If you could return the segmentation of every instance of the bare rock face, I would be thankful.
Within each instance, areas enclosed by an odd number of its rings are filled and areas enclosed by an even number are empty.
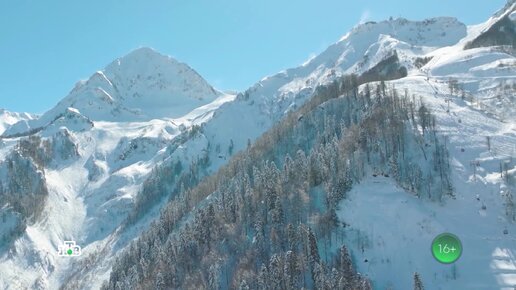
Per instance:
[[[504,8],[502,9],[494,15],[496,21],[493,23],[484,31],[473,40],[466,44],[465,49],[469,49],[482,47],[499,46],[507,46],[512,47],[513,51],[516,47],[516,1],[508,1]]]
[[[2,240],[8,243],[19,235],[25,231],[26,225],[37,221],[41,216],[48,194],[45,175],[43,168],[45,154],[39,138],[32,138],[27,140],[23,140],[18,143],[17,148],[10,153],[4,161],[0,163],[0,215],[4,224],[2,232],[3,234]]]

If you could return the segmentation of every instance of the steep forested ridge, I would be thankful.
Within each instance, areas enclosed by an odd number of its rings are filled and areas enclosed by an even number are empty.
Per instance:
[[[402,186],[418,195],[439,200],[443,194],[452,194],[452,189],[447,177],[449,169],[445,149],[436,134],[434,118],[424,104],[416,104],[409,95],[399,96],[394,88],[388,89],[382,81],[372,93],[369,86],[359,93],[360,77],[347,76],[317,90],[311,100],[297,111],[293,112],[244,151],[238,154],[224,167],[213,176],[205,179],[198,186],[184,190],[163,209],[160,217],[115,263],[110,279],[103,289],[297,289],[301,287],[319,289],[371,289],[371,282],[353,270],[352,256],[343,244],[343,224],[338,221],[335,213],[338,202],[345,197],[347,192],[367,174],[392,175]]]

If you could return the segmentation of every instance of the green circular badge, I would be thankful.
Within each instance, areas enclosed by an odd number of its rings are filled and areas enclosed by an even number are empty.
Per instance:
[[[431,249],[434,257],[437,261],[442,263],[447,264],[453,263],[459,259],[462,253],[462,246],[461,242],[458,237],[452,234],[448,233],[444,233],[439,235],[433,240]]]

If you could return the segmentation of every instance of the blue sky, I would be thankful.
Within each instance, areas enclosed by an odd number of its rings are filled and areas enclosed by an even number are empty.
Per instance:
[[[145,1],[125,0],[56,1],[18,0],[14,1],[0,0],[0,107],[15,111],[44,112],[53,106],[67,94],[78,80],[85,79],[115,59],[138,47],[149,46],[190,65],[217,88],[243,90],[265,76],[302,63],[312,55],[319,53],[338,39],[361,20],[382,20],[391,16],[412,19],[422,19],[435,16],[453,16],[468,24],[476,24],[484,21],[497,10],[503,7],[505,0],[480,0],[458,1],[443,0],[355,1],[333,0],[216,0],[149,0]]]

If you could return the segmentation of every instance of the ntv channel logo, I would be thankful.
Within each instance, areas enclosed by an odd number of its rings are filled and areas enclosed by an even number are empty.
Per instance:
[[[64,241],[64,243],[58,247],[58,255],[61,256],[80,256],[81,254],[81,247],[77,245],[75,241]]]

